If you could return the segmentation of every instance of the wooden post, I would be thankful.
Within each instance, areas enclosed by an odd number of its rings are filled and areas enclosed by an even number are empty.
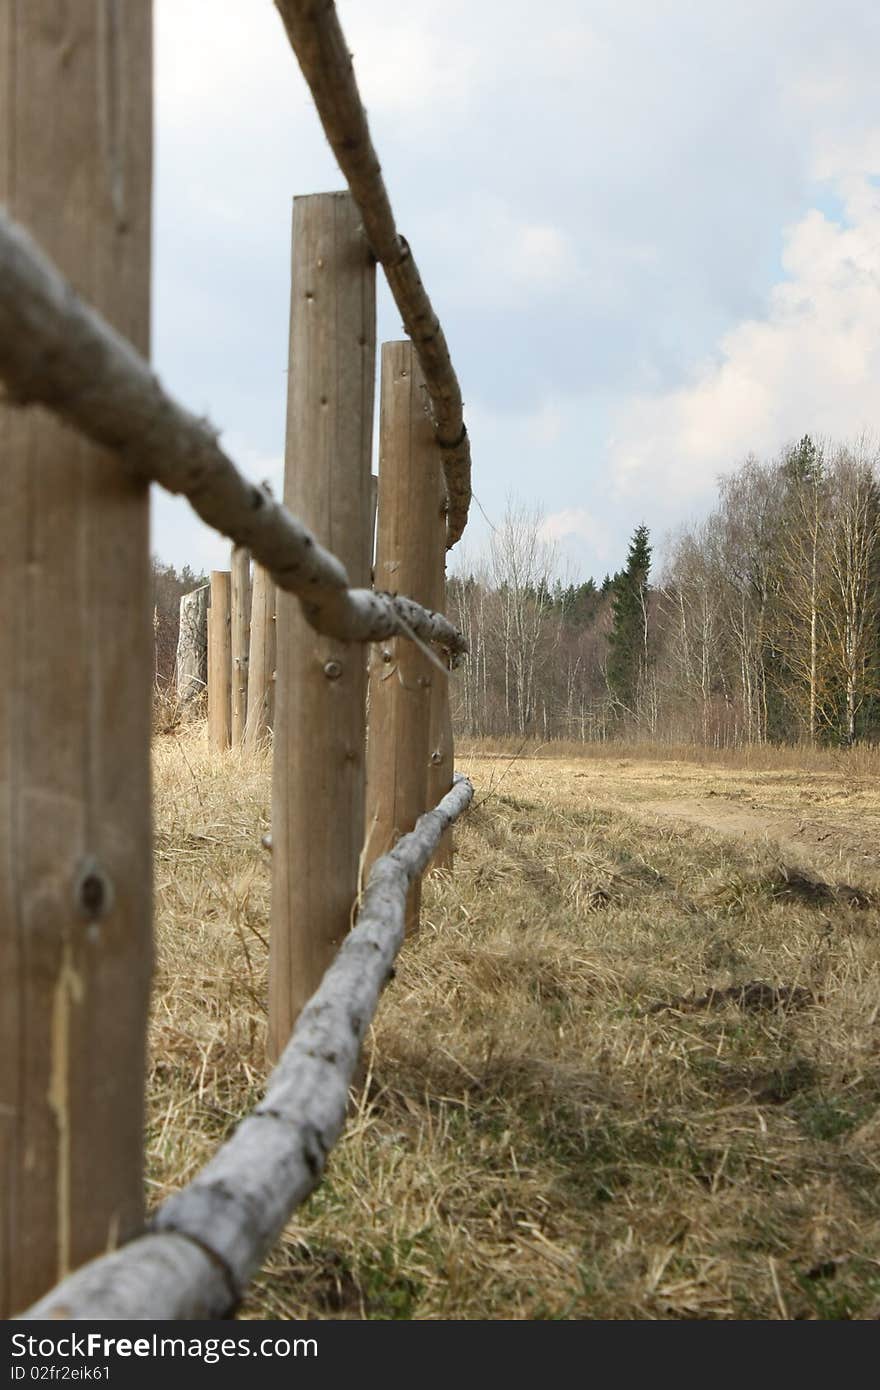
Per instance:
[[[376,535],[376,527],[378,503],[378,475],[372,475],[370,482],[371,489],[370,496],[371,513],[370,520],[370,559],[371,571],[375,561]]]
[[[349,927],[357,890],[364,829],[365,649],[317,635],[306,622],[295,597],[279,591],[277,611],[277,668],[273,787],[273,882],[269,998],[269,1050],[277,1058],[304,1003],[310,998]],[[345,564],[352,584],[369,585],[370,466],[375,368],[375,268],[354,202],[348,192],[294,199],[289,388],[284,501]]]
[[[240,746],[243,742],[247,715],[251,585],[250,574],[250,556],[246,549],[234,547],[232,552],[231,573],[231,741],[233,746]]]
[[[0,403],[0,612],[0,1082],[0,1317],[24,1308],[70,1269],[136,1233],[143,1221],[143,1124],[145,1035],[151,964],[151,852],[149,758],[153,649],[147,488],[41,409],[21,411]],[[148,0],[116,5],[0,0],[0,201],[53,257],[75,288],[145,355],[149,352],[151,181],[151,7]]]
[[[176,660],[176,685],[178,701],[185,710],[191,710],[201,703],[202,708],[207,684],[207,640],[208,586],[204,585],[199,588],[181,596],[179,607],[179,627]]]
[[[427,786],[427,805],[430,810],[451,790],[453,784],[454,764],[453,736],[449,685],[452,674],[445,678],[435,669],[432,673],[430,720],[429,760]],[[438,611],[446,614],[446,567],[447,503],[445,481],[441,474],[435,524],[441,537],[435,551],[436,569],[432,606]],[[453,833],[451,827],[444,832],[429,868],[453,870]]]
[[[260,565],[254,565],[250,635],[247,718],[245,740],[246,746],[254,748],[264,741],[274,726],[274,705],[276,651],[275,628],[275,614],[276,598],[275,587],[268,573]]]
[[[445,545],[438,523],[440,460],[425,402],[421,372],[409,340],[382,345],[378,534],[375,574],[375,588],[403,592],[423,604],[432,604]],[[413,826],[427,806],[431,688],[440,674],[415,643],[397,637],[374,646],[370,664],[370,724],[368,737],[367,868]],[[419,881],[412,886],[408,900],[407,929],[413,931],[418,927],[421,892]]]
[[[212,747],[224,752],[231,745],[231,576],[229,571],[212,571],[210,577],[210,605],[208,615],[208,721],[209,741]]]

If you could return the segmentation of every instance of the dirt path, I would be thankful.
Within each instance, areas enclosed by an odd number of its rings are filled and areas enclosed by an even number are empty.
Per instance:
[[[514,796],[543,786],[549,799],[575,807],[592,806],[619,811],[643,819],[664,819],[712,834],[729,836],[754,844],[767,843],[798,863],[811,862],[841,876],[863,870],[880,871],[880,788],[876,777],[849,778],[837,773],[812,773],[781,769],[755,770],[685,762],[585,757],[581,760],[521,759],[506,765],[504,760],[473,759],[473,768],[479,787]]]
[[[836,825],[810,818],[732,807],[713,797],[709,799],[670,798],[633,803],[627,809],[638,814],[646,813],[664,818],[684,821],[708,832],[744,838],[751,843],[764,841],[778,845],[787,855],[808,855],[812,858],[861,861],[878,865],[877,841],[869,843],[859,829]]]

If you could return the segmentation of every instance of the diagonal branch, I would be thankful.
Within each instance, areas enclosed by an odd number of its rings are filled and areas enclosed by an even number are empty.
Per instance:
[[[445,830],[468,808],[473,796],[473,784],[459,773],[450,792],[373,866],[357,920],[299,1019],[292,1036],[268,1082],[265,1097],[190,1184],[163,1204],[153,1221],[153,1232],[80,1268],[22,1315],[28,1319],[207,1319],[225,1316],[235,1305],[292,1214],[318,1184],[330,1152],[344,1126],[349,1091],[363,1039],[403,942],[407,890],[427,866]]]
[[[0,212],[0,376],[12,404],[40,403],[98,444],[112,450],[133,475],[186,496],[201,519],[252,553],[281,589],[297,594],[309,623],[318,631],[346,641],[365,643],[411,632],[457,656],[467,650],[463,636],[443,616],[425,609],[411,600],[348,587],[348,575],[338,559],[318,543],[307,527],[265,491],[248,482],[222,448],[211,424],[192,415],[168,395],[137,350],[76,294],[26,232]]]
[[[366,237],[386,276],[392,293],[418,357],[430,399],[434,429],[442,458],[448,498],[447,547],[454,545],[465,529],[471,497],[471,468],[470,445],[464,421],[461,393],[446,339],[405,238],[399,235],[357,86],[351,58],[333,0],[276,0],[276,5],[316,105],[326,135],[363,218]]]

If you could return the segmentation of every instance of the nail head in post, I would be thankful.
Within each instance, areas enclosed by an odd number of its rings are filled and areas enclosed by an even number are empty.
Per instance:
[[[323,671],[328,680],[334,681],[340,678],[343,668],[341,662],[334,659],[326,661],[323,667]]]

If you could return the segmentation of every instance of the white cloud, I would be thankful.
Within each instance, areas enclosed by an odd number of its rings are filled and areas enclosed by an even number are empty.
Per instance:
[[[600,561],[604,561],[609,553],[607,541],[607,528],[595,513],[579,508],[571,508],[549,514],[543,519],[540,529],[542,537],[549,541],[560,541],[572,538],[586,541]]]
[[[705,492],[721,469],[735,463],[750,450],[771,454],[788,440],[807,431],[819,435],[850,436],[877,421],[877,383],[880,378],[880,190],[863,177],[845,184],[844,220],[836,223],[814,208],[787,233],[783,258],[787,278],[773,287],[764,317],[745,321],[722,337],[715,358],[699,367],[692,382],[676,391],[632,400],[621,414],[610,450],[616,483],[625,493],[671,494],[682,500]]]
[[[847,434],[876,421],[872,382],[877,379],[877,196],[866,175],[880,173],[880,125],[876,116],[877,19],[865,0],[744,0],[722,7],[677,0],[653,7],[634,0],[547,0],[536,25],[533,0],[413,0],[404,13],[389,0],[339,0],[340,14],[400,227],[407,234],[452,348],[474,445],[474,489],[491,517],[501,514],[507,489],[570,520],[587,506],[616,558],[634,521],[675,521],[710,495],[716,474],[752,447],[763,452],[804,429]],[[283,448],[291,195],[341,187],[342,180],[271,0],[157,0],[156,366],[180,399],[244,443],[234,450],[256,468]],[[157,508],[157,544],[185,555],[185,523]],[[586,572],[597,563],[595,542],[573,532],[559,543],[577,548]],[[383,290],[379,316],[390,337],[401,331]],[[215,544],[192,532],[193,556]],[[475,507],[469,536],[487,529]]]
[[[558,401],[546,398],[529,417],[525,429],[526,435],[533,444],[540,448],[545,448],[558,442],[562,436],[566,426],[563,409]]]
[[[579,275],[576,253],[568,236],[556,226],[540,225],[521,225],[513,230],[504,258],[506,272],[517,281],[523,281],[543,289],[560,286]]]
[[[465,30],[431,14],[407,14],[395,8],[393,21],[377,22],[376,3],[367,6],[347,8],[343,18],[364,102],[370,116],[390,115],[435,125],[441,109],[445,120],[462,118],[467,114],[478,73],[478,51],[465,40]]]

